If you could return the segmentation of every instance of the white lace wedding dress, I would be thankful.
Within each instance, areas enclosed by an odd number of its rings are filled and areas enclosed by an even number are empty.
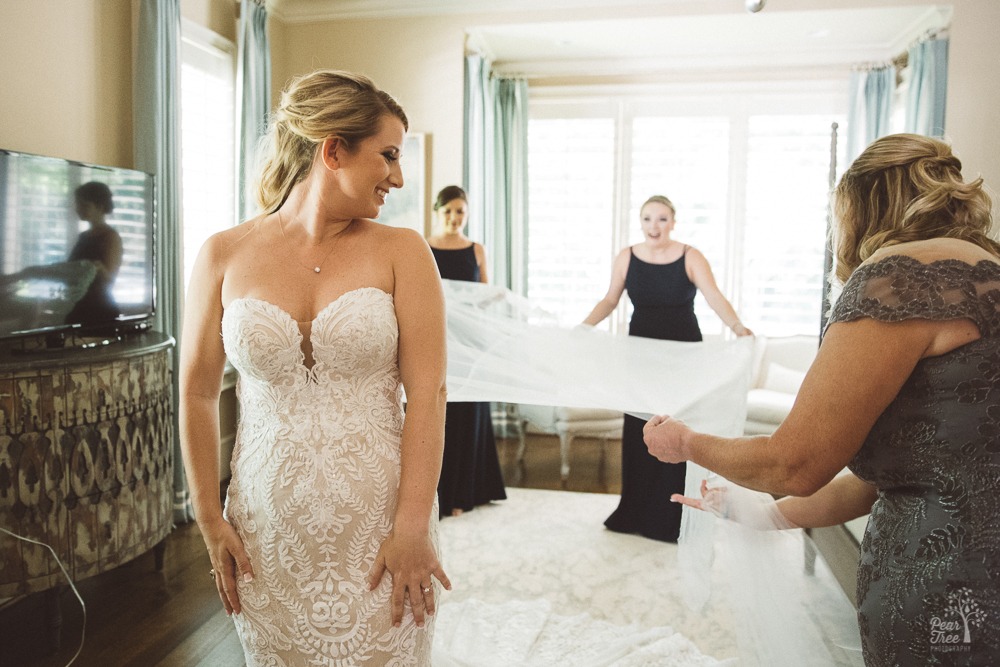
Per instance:
[[[392,297],[378,288],[361,288],[344,294],[321,311],[311,323],[299,323],[277,306],[256,298],[239,298],[226,307],[222,325],[226,355],[240,373],[238,393],[241,413],[225,515],[241,535],[257,576],[251,583],[238,583],[243,613],[233,616],[249,667],[313,665],[428,665],[433,623],[417,629],[407,606],[401,628],[392,628],[390,612],[391,577],[385,576],[377,589],[369,593],[366,580],[379,547],[392,528],[400,471],[400,443],[403,420],[397,357],[398,331]],[[304,333],[313,346],[310,360],[303,351]]]

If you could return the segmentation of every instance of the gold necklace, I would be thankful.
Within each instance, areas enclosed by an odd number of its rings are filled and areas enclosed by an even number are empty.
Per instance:
[[[319,264],[311,267],[303,263],[296,257],[296,261],[304,268],[318,274],[331,254],[336,245],[336,239],[350,227],[350,221],[343,229],[336,233],[330,249]],[[278,221],[283,241],[293,256],[295,255],[291,245],[288,241],[284,229],[280,208],[277,212]]]

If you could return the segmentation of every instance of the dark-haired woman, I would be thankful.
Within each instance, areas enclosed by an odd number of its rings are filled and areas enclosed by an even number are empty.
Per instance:
[[[123,244],[120,234],[108,224],[106,217],[114,211],[112,191],[105,183],[94,181],[83,184],[76,189],[74,195],[76,213],[81,220],[89,223],[89,228],[80,234],[68,257],[68,261],[86,260],[93,263],[96,273],[86,292],[67,315],[66,322],[88,325],[111,323],[119,316],[121,311],[112,294],[112,288],[122,263],[123,255]]]
[[[445,442],[441,476],[438,486],[439,505],[441,516],[456,516],[479,505],[507,498],[498,457],[490,412],[490,404],[486,402],[449,402],[446,409]],[[460,186],[447,186],[438,193],[434,205],[438,227],[436,233],[427,239],[443,279],[487,283],[486,255],[483,246],[468,239],[463,232],[469,211],[466,192]]]

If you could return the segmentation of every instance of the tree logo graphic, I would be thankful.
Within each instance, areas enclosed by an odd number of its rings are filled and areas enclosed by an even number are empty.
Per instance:
[[[930,621],[930,642],[935,650],[952,651],[968,651],[972,640],[972,629],[980,626],[985,619],[985,615],[981,607],[973,597],[973,592],[970,588],[965,587],[950,591],[946,595],[947,606],[941,616],[931,616]]]

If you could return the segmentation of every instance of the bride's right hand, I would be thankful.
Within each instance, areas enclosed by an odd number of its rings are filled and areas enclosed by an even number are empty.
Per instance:
[[[208,550],[212,566],[212,570],[219,595],[228,615],[242,612],[237,588],[237,577],[248,583],[253,580],[254,572],[241,539],[231,524],[221,517],[215,521],[199,526]]]

